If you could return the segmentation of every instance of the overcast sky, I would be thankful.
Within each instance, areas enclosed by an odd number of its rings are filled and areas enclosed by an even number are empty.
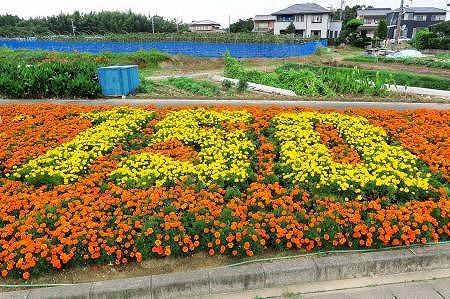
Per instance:
[[[247,18],[252,17],[256,14],[268,14],[297,3],[314,2],[325,7],[333,6],[335,8],[340,7],[340,0],[220,0],[0,0],[0,14],[8,13],[24,17],[37,16],[44,16],[56,14],[60,12],[71,12],[78,10],[83,12],[107,10],[120,10],[122,11],[130,9],[133,11],[145,14],[156,14],[167,17],[173,18],[177,18],[185,22],[189,22],[193,20],[210,19],[220,22],[224,27],[228,27],[228,15],[230,15],[232,22],[240,18]],[[400,0],[347,0],[345,4],[351,6],[359,4],[371,5],[377,7],[388,7],[395,8],[399,7]],[[416,6],[431,6],[449,10],[448,4],[450,0],[405,0],[405,5]]]

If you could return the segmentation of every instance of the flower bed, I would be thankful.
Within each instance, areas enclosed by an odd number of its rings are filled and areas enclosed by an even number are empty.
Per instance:
[[[205,251],[211,255],[252,256],[267,250],[295,249],[304,251],[347,248],[375,248],[449,240],[450,234],[450,202],[448,197],[450,176],[450,112],[421,110],[402,112],[381,110],[307,111],[303,109],[245,108],[189,109],[119,108],[43,105],[0,106],[1,127],[0,138],[0,270],[3,277],[21,276],[25,279],[56,269],[92,264],[121,264],[151,258],[170,256],[188,256],[194,252]]]

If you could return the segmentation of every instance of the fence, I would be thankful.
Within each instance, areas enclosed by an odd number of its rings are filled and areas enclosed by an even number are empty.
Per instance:
[[[0,39],[0,47],[6,47],[14,49],[19,49],[42,50],[64,52],[72,52],[76,51],[81,52],[95,53],[108,52],[134,52],[140,50],[148,50],[155,49],[175,55],[177,54],[201,57],[222,57],[226,51],[229,51],[233,57],[244,58],[280,58],[296,56],[304,56],[313,54],[319,46],[327,46],[326,40],[304,42],[295,44],[291,43],[272,44],[266,43],[261,44],[247,43],[214,43],[194,42],[172,41],[150,42],[119,42],[103,41],[99,42],[89,41],[68,41]]]

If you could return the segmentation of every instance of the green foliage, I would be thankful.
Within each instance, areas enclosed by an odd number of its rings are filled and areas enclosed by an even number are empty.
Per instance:
[[[422,49],[426,49],[430,48],[430,44],[429,43],[430,39],[438,37],[437,36],[436,32],[432,32],[427,29],[422,29],[416,33],[415,37],[411,40],[411,44],[416,48],[420,50]]]
[[[342,11],[340,8],[333,12],[333,20],[339,20],[342,12],[342,19],[344,22],[344,27],[345,25],[345,24],[348,20],[353,19],[357,17],[357,10],[362,8],[362,6],[360,5],[356,5],[352,7],[348,6],[346,6]]]
[[[237,78],[242,76],[245,74],[245,70],[242,64],[235,58],[231,56],[229,51],[227,51],[224,56],[224,62],[225,66],[224,75],[226,77]]]
[[[254,70],[247,70],[240,64],[238,60],[227,55],[225,58],[225,76],[239,79],[240,81],[251,82],[295,91],[297,95],[310,96],[333,96],[337,93],[347,94],[345,93],[382,95],[386,94],[385,84],[389,83],[386,77],[376,75],[369,77],[358,69],[346,69],[318,68],[311,66],[296,64],[287,64],[272,73],[267,73]]]
[[[367,37],[367,30],[359,30],[359,27],[363,24],[362,20],[356,18],[352,18],[344,23],[344,25],[339,37],[337,40],[338,43],[345,43],[356,47],[363,48],[366,44],[370,42],[371,39]]]
[[[392,82],[389,76],[382,76],[376,71],[369,77],[363,70],[356,68],[337,68],[322,66],[305,65],[301,64],[289,63],[277,69],[276,71],[281,74],[287,71],[308,71],[313,73],[316,77],[321,79],[324,83],[324,88],[322,95],[333,96],[331,92],[341,94],[367,94],[381,96],[386,95],[387,91],[384,85]]]
[[[429,58],[392,58],[386,57],[364,56],[358,56],[356,57],[346,58],[345,61],[364,62],[375,63],[379,62],[394,63],[400,63],[408,65],[421,65],[429,67],[434,68],[450,69],[450,58],[446,59],[440,59],[437,56],[435,59]]]
[[[334,77],[333,81],[338,79],[337,74],[347,75],[352,73],[359,74],[360,78],[352,78],[349,76],[347,80],[360,82],[363,80],[369,79],[374,82],[383,81],[388,84],[393,84],[426,88],[446,90],[450,90],[450,79],[448,78],[437,76],[420,74],[405,72],[399,72],[380,70],[373,70],[353,68],[324,66],[308,65],[290,63],[281,67],[277,70],[278,72],[291,69],[307,69],[312,70],[317,74],[321,76],[327,76]],[[354,84],[354,82],[346,82],[343,78],[341,82],[337,81],[344,86],[344,84]]]
[[[381,18],[381,19],[378,25],[377,30],[377,38],[379,38],[381,40],[385,40],[387,37],[388,30],[387,23],[385,18]]]
[[[448,31],[450,31],[448,23],[450,24],[450,22],[444,22],[435,27],[434,27],[432,31],[425,29],[421,30],[417,32],[415,37],[410,42],[414,47],[420,50],[425,49],[437,49],[450,50],[450,37]]]
[[[359,19],[355,18],[353,19],[351,19],[346,22],[346,28],[347,28],[352,31],[356,31],[359,27],[363,25],[363,21]]]
[[[140,81],[139,92],[149,94],[151,94],[153,90],[154,86],[154,82],[151,80],[147,79],[143,76],[140,76]]]
[[[82,13],[76,11],[71,14],[61,14],[48,17],[40,17],[27,19],[23,19],[16,16],[6,15],[0,16],[0,36],[7,37],[24,37],[44,35],[62,35],[73,34],[72,27],[72,19],[76,28],[75,34],[95,34],[118,33],[123,34],[139,32],[153,32],[152,18],[148,16],[131,12],[105,11],[98,12]],[[154,31],[158,33],[167,32],[187,31],[188,25],[179,22],[177,30],[177,22],[174,20],[168,20],[158,16],[153,16]]]
[[[133,53],[128,54],[130,55],[128,56],[123,55],[132,61],[130,63],[139,65],[141,67],[148,67],[146,66],[155,67],[161,62],[169,59],[169,55],[165,53],[155,50],[146,51],[142,50],[138,51]]]
[[[239,19],[237,22],[230,25],[230,32],[233,33],[238,33],[242,32],[246,33],[251,32],[254,28],[254,22],[252,18],[248,18],[250,19]]]
[[[248,88],[248,82],[244,79],[239,79],[237,87],[237,91],[241,93],[246,91]]]
[[[149,33],[138,33],[118,34],[104,33],[102,36],[85,34],[73,36],[65,35],[60,35],[56,36],[52,35],[39,35],[38,38],[43,39],[69,41],[116,41],[123,42],[134,41],[139,42],[162,41],[183,41],[206,42],[229,43],[302,43],[308,40],[298,35],[276,35],[268,33],[243,32],[235,33],[200,33],[186,32],[178,33],[157,33],[153,34]]]
[[[191,78],[181,77],[177,78],[173,77],[168,79],[167,83],[177,88],[188,91],[194,94],[198,95],[207,96],[209,97],[218,95],[220,90],[219,90],[218,86],[212,83],[208,82],[195,80]]]
[[[222,88],[225,90],[230,90],[232,88],[233,84],[230,80],[224,80],[222,83]]]
[[[450,36],[450,21],[444,21],[446,22],[442,22],[432,27],[431,31],[438,33],[438,34],[440,33],[444,36]]]
[[[6,48],[0,48],[0,61],[11,61],[20,62],[26,64],[33,64],[43,62],[91,62],[96,64],[99,66],[131,64],[136,64],[143,68],[148,67],[157,67],[161,62],[169,60],[171,58],[168,54],[155,50],[145,51],[141,50],[133,53],[113,53],[107,52],[99,54],[95,54],[72,52],[53,52],[38,50],[14,50]]]
[[[90,62],[44,62],[32,65],[27,65],[16,62],[4,61],[0,61],[0,95],[12,98],[72,98],[76,97],[87,98],[97,98],[100,94],[100,87],[98,83],[97,72],[97,64]]]
[[[294,70],[287,70],[289,71],[284,71],[279,74],[279,84],[285,89],[293,90],[297,95],[306,96],[334,96],[335,92],[319,77],[313,72],[308,70],[302,70],[298,71]]]
[[[285,28],[285,33],[288,34],[294,34],[296,33],[296,29],[294,24],[292,21],[286,29]]]

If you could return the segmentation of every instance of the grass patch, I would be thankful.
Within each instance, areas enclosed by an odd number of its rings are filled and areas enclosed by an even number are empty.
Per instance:
[[[445,90],[450,90],[450,79],[443,77],[432,75],[417,74],[408,72],[401,71],[397,72],[381,70],[371,70],[356,68],[311,65],[292,63],[288,63],[276,70],[279,72],[290,70],[310,70],[320,76],[332,76],[339,73],[343,74],[345,73],[350,74],[353,72],[357,71],[362,78],[373,80],[381,80],[387,83],[415,87]]]
[[[97,64],[98,66],[115,65],[128,65],[130,64],[137,65],[141,68],[156,68],[162,61],[167,61],[171,58],[168,54],[155,50],[146,51],[142,50],[132,53],[116,53],[106,52],[98,54],[71,52],[55,52],[39,50],[14,50],[7,48],[0,48],[0,61],[12,61],[25,64],[35,64],[45,62],[88,62]]]
[[[205,96],[209,97],[216,96],[220,93],[219,87],[215,84],[205,81],[195,80],[191,78],[183,77],[173,77],[166,80],[166,82],[170,85],[179,89],[185,90],[193,94],[198,95]]]
[[[298,96],[326,96],[331,97],[337,94],[365,94],[382,96],[387,94],[387,90],[384,85],[388,83],[387,79],[380,76],[369,78],[358,69],[342,70],[335,70],[331,72],[319,72],[318,69],[297,67],[303,65],[294,63],[286,64],[278,69],[274,72],[264,72],[253,70],[246,70],[242,64],[236,59],[226,55],[225,60],[225,76],[239,79],[245,81],[286,89],[293,90]]]
[[[432,68],[450,69],[450,58],[448,54],[444,54],[443,56],[437,56],[434,58],[394,58],[386,57],[364,56],[359,56],[346,58],[343,60],[348,61],[356,62],[375,63],[381,62],[386,63],[399,63],[407,65],[420,65]]]

